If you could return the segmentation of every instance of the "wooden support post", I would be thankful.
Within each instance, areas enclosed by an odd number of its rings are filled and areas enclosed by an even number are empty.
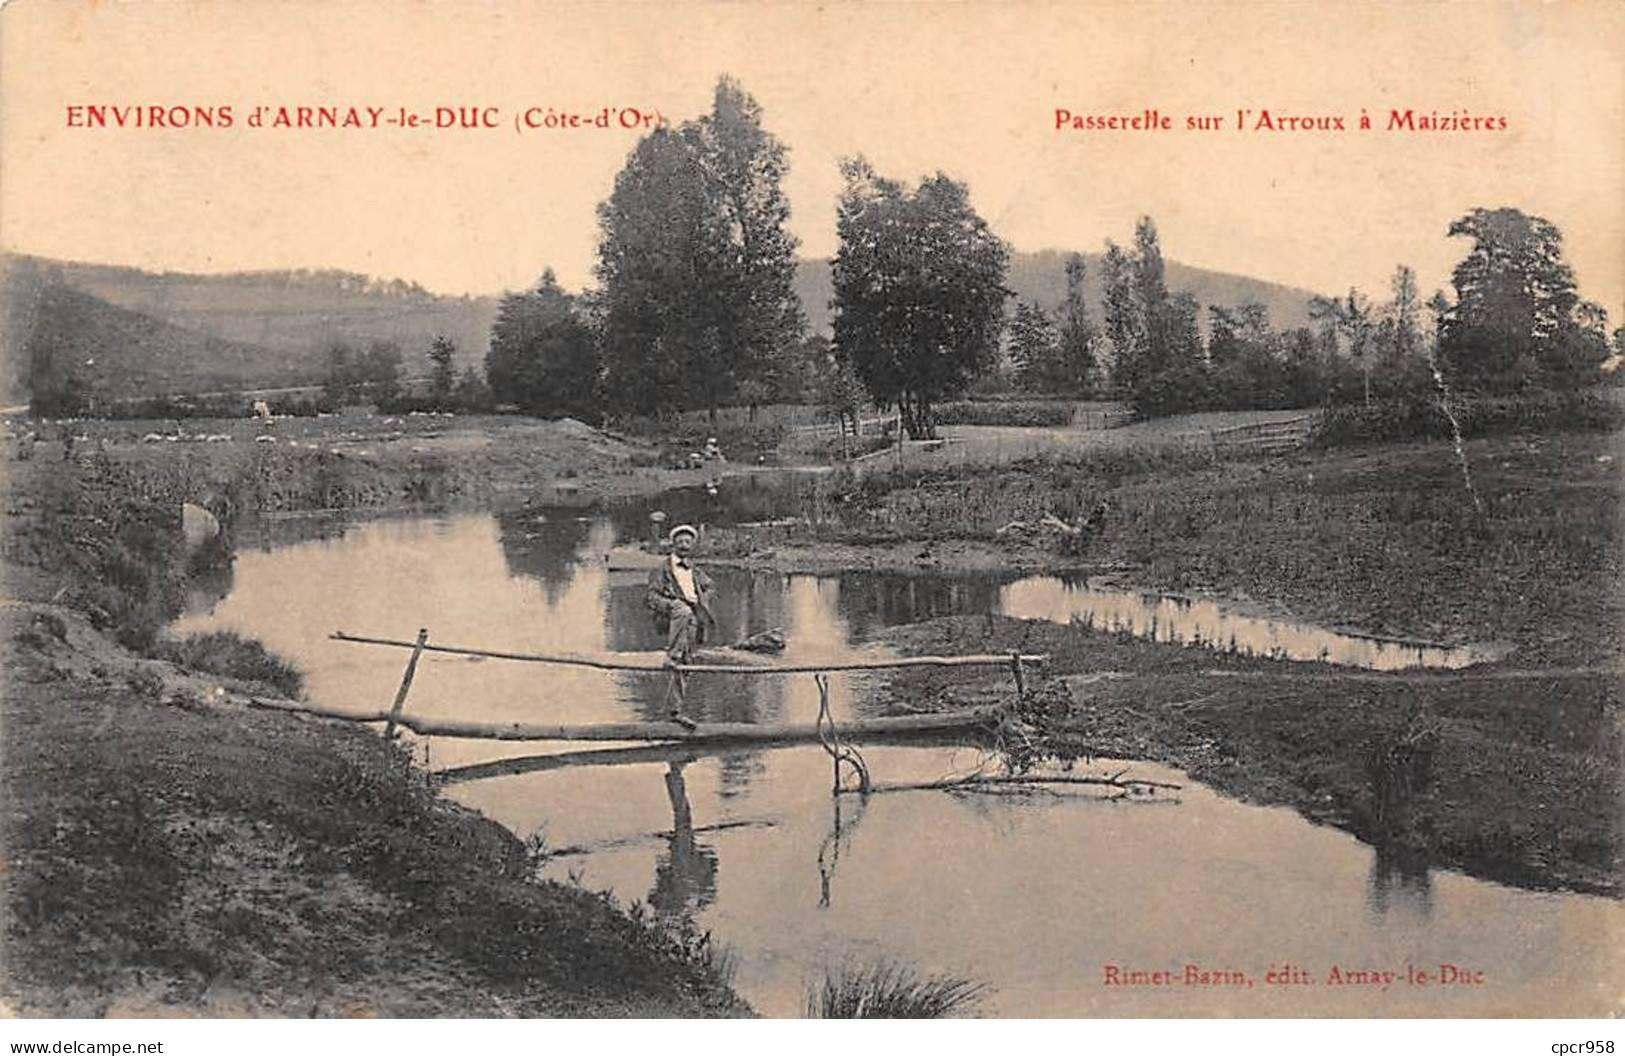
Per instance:
[[[1026,691],[1022,657],[1019,651],[1011,653],[1011,660],[1014,677],[1019,698],[1025,697]]]
[[[832,795],[838,792],[840,785],[841,746],[839,738],[839,732],[834,722],[832,713],[829,706],[829,689],[828,676],[824,674],[816,676],[820,693],[820,717],[828,723],[830,741],[834,749],[831,754],[832,762]]]
[[[395,737],[396,726],[404,707],[405,702],[415,674],[415,670],[427,640],[427,628],[420,628],[416,640],[415,646],[406,666],[401,683],[395,696],[383,736],[387,741]]]

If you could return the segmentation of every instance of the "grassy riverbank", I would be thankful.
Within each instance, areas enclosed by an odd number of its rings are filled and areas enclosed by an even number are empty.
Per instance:
[[[810,480],[783,510],[795,519],[773,528],[717,533],[711,549],[724,559],[795,570],[828,570],[834,553],[850,567],[1078,570],[1146,589],[1223,597],[1261,612],[1379,635],[1443,642],[1500,641],[1513,644],[1520,664],[1612,664],[1625,648],[1625,598],[1621,594],[1621,437],[1615,432],[1483,438],[1465,448],[1477,506],[1450,443],[1430,441],[1300,452],[1283,458],[1214,461],[1173,451],[1059,456],[975,471],[879,474],[865,478]],[[1080,530],[1075,536],[1041,527],[1047,513]]]
[[[1619,676],[1567,671],[1522,672],[1497,664],[1461,674],[1449,672],[1375,673],[1315,664],[1249,659],[1038,621],[958,616],[897,629],[886,638],[911,653],[1040,651],[1053,657],[1041,684],[1058,687],[1063,702],[1045,732],[1068,752],[1170,763],[1230,795],[1256,803],[1291,806],[1310,819],[1350,831],[1406,867],[1443,866],[1517,886],[1621,895],[1625,860],[1618,808],[1625,791],[1619,762],[1623,754]],[[926,671],[895,677],[890,692],[909,709],[951,709],[1009,696],[1009,673],[972,683]]]
[[[189,675],[164,662],[136,658],[63,609],[13,605],[5,610],[4,796],[7,998],[18,1014],[68,1016],[171,1014],[485,1016],[518,1015],[707,1015],[739,1010],[697,935],[681,941],[634,919],[603,897],[576,887],[531,881],[524,848],[506,831],[435,796],[424,774],[370,731],[250,709],[246,700],[267,687]]]
[[[1091,582],[1216,597],[1254,613],[1365,633],[1445,643],[1494,642],[1508,649],[1504,661],[1470,672],[1388,676],[1311,665],[1245,660],[1052,624],[975,618],[932,622],[894,632],[897,642],[924,652],[1001,652],[1016,648],[1054,653],[1077,707],[1052,733],[1104,755],[1167,761],[1242,799],[1284,805],[1354,833],[1404,861],[1447,866],[1517,885],[1621,894],[1621,656],[1625,641],[1619,433],[1568,433],[1481,438],[1465,447],[1473,493],[1448,442],[1399,442],[1218,463],[1169,451],[1044,458],[978,472],[888,474],[809,490],[796,522],[756,532],[720,533],[716,545],[731,560],[789,570],[827,571],[840,567],[1089,572]],[[908,708],[957,706],[976,690],[918,674],[894,680],[894,691]],[[1000,532],[1013,520],[1032,525],[1051,513],[1076,526],[1103,510],[1087,534]],[[1208,676],[1208,667],[1232,668],[1236,678]]]
[[[177,541],[181,500],[232,511],[486,507],[643,493],[705,476],[655,468],[655,450],[566,423],[429,421],[379,423],[373,436],[335,419],[279,425],[278,442],[80,442],[68,461],[53,441],[8,469],[4,537],[4,804],[7,1001],[22,1014],[608,1014],[691,1015],[739,1012],[700,936],[665,934],[588,891],[530,881],[523,849],[505,832],[434,797],[421,774],[373,734],[249,708],[272,690],[219,672],[292,681],[293,673],[239,642],[164,643],[160,631],[184,589],[188,557]],[[1225,597],[1255,610],[1335,627],[1444,642],[1504,641],[1511,655],[1483,673],[1387,676],[1222,657],[1075,628],[981,617],[929,622],[894,634],[901,645],[926,651],[1046,650],[1072,705],[1052,733],[1097,754],[1168,761],[1243,799],[1287,805],[1367,839],[1398,860],[1448,866],[1515,884],[1620,894],[1620,488],[1618,433],[1571,433],[1477,439],[1466,447],[1476,506],[1448,443],[1394,443],[1216,463],[1175,449],[1076,451],[996,467],[812,478],[783,498],[791,523],[710,534],[713,557],[782,570],[1085,570],[1130,585]],[[899,677],[893,691],[911,707],[953,705],[995,686]],[[1048,513],[1081,531],[1035,529]]]
[[[557,1015],[693,1016],[744,1013],[704,935],[668,932],[600,895],[570,885],[536,882],[524,847],[507,831],[441,799],[405,755],[367,730],[251,709],[249,700],[295,687],[297,674],[242,640],[169,642],[160,630],[182,595],[190,559],[179,539],[181,500],[204,502],[219,510],[343,504],[364,509],[412,501],[423,452],[403,452],[399,465],[271,445],[234,450],[164,447],[11,464],[5,499],[5,607],[0,610],[0,660],[5,670],[3,801],[6,1008],[21,1015]],[[520,450],[502,455],[541,478],[566,480],[594,468],[594,452]],[[470,466],[452,465],[445,479],[466,479]],[[324,485],[308,471],[333,467]]]

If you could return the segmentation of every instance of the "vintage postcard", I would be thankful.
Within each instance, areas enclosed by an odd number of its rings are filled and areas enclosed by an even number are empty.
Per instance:
[[[0,13],[0,401],[4,414],[4,1010],[14,1017],[1616,1018],[1625,1007],[1621,854],[1621,442],[1625,406],[1625,8],[1616,3],[510,3],[12,0]]]

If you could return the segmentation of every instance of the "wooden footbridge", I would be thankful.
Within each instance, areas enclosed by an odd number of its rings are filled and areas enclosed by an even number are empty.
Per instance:
[[[423,736],[522,741],[652,742],[711,748],[735,745],[821,744],[833,758],[837,791],[844,762],[858,775],[860,789],[868,790],[868,770],[851,744],[986,728],[996,720],[989,709],[847,720],[837,725],[829,710],[829,673],[842,671],[1009,666],[1019,693],[1026,690],[1027,667],[1045,664],[1047,655],[1023,654],[865,658],[807,663],[776,663],[757,654],[732,650],[711,650],[701,654],[702,663],[671,664],[663,653],[555,654],[512,652],[428,643],[428,629],[421,629],[414,641],[333,632],[331,640],[411,651],[391,707],[362,713],[277,701],[256,701],[260,706],[313,714],[351,722],[384,723],[383,736],[392,739],[402,727]],[[427,652],[520,662],[583,667],[605,671],[662,674],[668,678],[668,697],[681,703],[688,676],[697,674],[768,678],[811,673],[820,692],[820,713],[813,723],[697,723],[691,728],[675,721],[571,724],[434,719],[407,714],[406,705],[420,659]]]

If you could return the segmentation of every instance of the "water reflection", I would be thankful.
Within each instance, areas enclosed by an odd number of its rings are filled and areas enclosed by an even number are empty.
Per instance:
[[[832,813],[830,830],[821,843],[817,856],[817,862],[820,884],[819,907],[823,909],[831,907],[834,877],[842,854],[848,850],[853,836],[868,801],[867,797],[845,800],[839,795],[831,797]],[[847,805],[847,813],[843,818],[843,805]]]
[[[1433,914],[1432,872],[1419,857],[1379,846],[1374,848],[1368,881],[1366,904],[1370,913],[1379,920],[1391,913],[1421,921],[1427,921]]]
[[[1535,894],[1416,868],[1285,810],[1243,806],[1188,782],[1179,807],[1150,811],[1059,798],[897,793],[831,804],[829,759],[818,746],[705,754],[672,745],[581,750],[579,745],[434,740],[428,745],[450,796],[525,837],[545,827],[552,843],[591,851],[547,867],[552,877],[579,870],[588,886],[651,901],[661,914],[686,916],[740,953],[739,990],[764,1013],[798,1014],[805,974],[849,955],[881,955],[989,981],[1000,1015],[1341,1015],[1596,1014],[1598,986],[1616,987],[1621,908],[1607,900]],[[642,579],[559,556],[616,534],[609,521],[508,522],[481,517],[370,523],[270,551],[241,550],[227,596],[178,630],[240,629],[302,663],[312,697],[332,707],[386,707],[400,678],[403,653],[328,641],[334,628],[406,639],[426,625],[433,641],[525,652],[598,652],[659,646],[642,605]],[[866,629],[923,612],[1005,606],[1017,613],[1068,598],[1065,584],[1036,592],[984,578],[754,575],[724,571],[726,635],[784,624],[792,660],[853,656]],[[419,670],[407,709],[423,717],[585,723],[660,716],[661,678],[428,655]],[[1492,984],[1449,992],[1127,990],[1100,986],[1103,962],[1158,969],[1188,961],[1263,970],[1273,963],[1395,965],[1447,961],[1493,970]],[[811,721],[818,711],[818,690],[806,676],[696,681],[693,706],[710,716]],[[951,747],[864,746],[868,763],[884,782],[932,781],[974,769],[980,753]],[[831,702],[838,718],[875,708],[877,675],[850,674],[833,680]],[[1158,768],[1136,764],[1135,775],[1157,778]]]
[[[1002,578],[990,576],[963,576],[917,575],[897,573],[848,573],[840,576],[841,608],[854,634],[866,636],[888,627],[940,617],[970,613],[992,612],[998,610]]]
[[[1499,658],[1499,649],[1478,645],[1449,648],[1335,632],[1312,626],[1241,614],[1211,600],[1092,588],[1084,580],[1044,576],[1019,580],[1000,589],[998,607],[1004,615],[1065,623],[1074,621],[1098,630],[1147,637],[1157,641],[1202,646],[1221,651],[1290,660],[1327,662],[1378,670],[1395,670],[1410,667],[1458,668]]]
[[[599,522],[584,521],[567,511],[555,510],[521,510],[496,514],[499,540],[510,575],[535,577],[542,585],[548,605],[556,605],[575,577],[579,566],[575,556],[584,544],[613,545],[612,532]]]
[[[647,901],[664,917],[692,917],[699,910],[710,905],[715,898],[718,868],[716,851],[698,843],[695,837],[692,812],[683,775],[684,763],[674,761],[668,764],[664,779],[672,814],[672,829],[666,848],[656,864],[654,886]]]
[[[617,502],[600,511],[615,527],[622,540],[640,540],[649,537],[649,515],[656,510],[666,513],[669,524],[724,525],[769,521],[799,514],[804,505],[800,495],[814,486],[821,473],[792,470],[766,470],[724,476],[715,482],[715,494],[704,484],[671,489],[654,496],[641,496]]]

